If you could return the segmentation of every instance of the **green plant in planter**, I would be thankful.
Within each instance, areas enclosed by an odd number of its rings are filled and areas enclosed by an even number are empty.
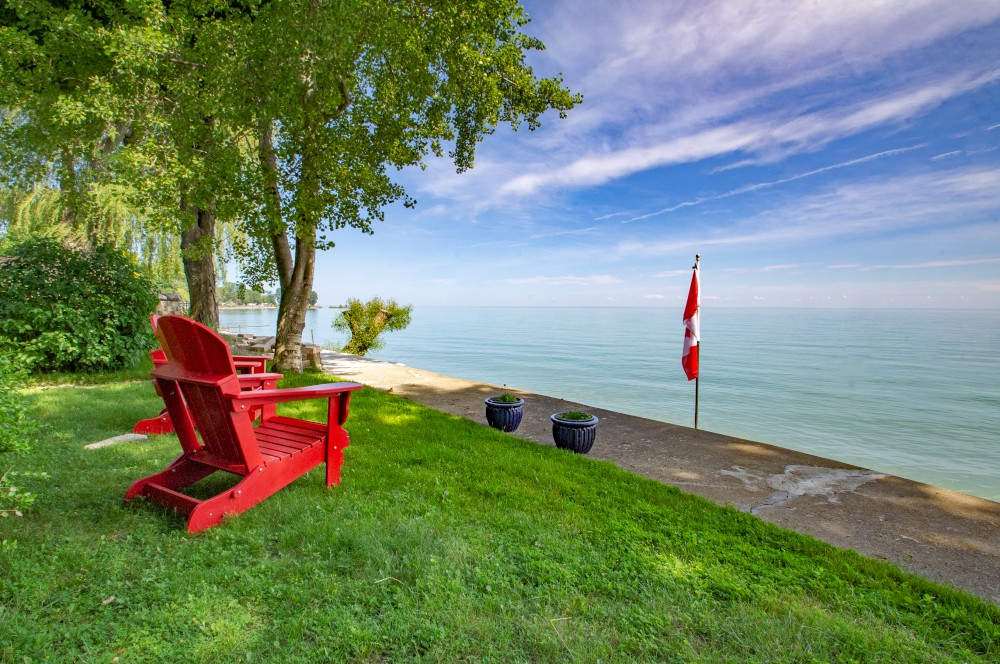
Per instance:
[[[520,399],[516,396],[508,392],[504,392],[499,395],[492,398],[492,401],[499,403],[517,403]]]
[[[587,421],[592,419],[593,415],[580,411],[567,411],[556,415],[556,418],[567,421]]]

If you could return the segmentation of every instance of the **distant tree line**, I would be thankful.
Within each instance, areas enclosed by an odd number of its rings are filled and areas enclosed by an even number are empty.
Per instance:
[[[233,304],[244,305],[248,304],[265,305],[276,305],[278,300],[277,294],[265,292],[249,288],[240,283],[222,282],[218,287],[218,299],[221,304]]]
[[[267,292],[257,289],[249,288],[245,284],[222,281],[217,286],[218,300],[221,304],[240,305],[267,305],[276,306],[281,300],[280,288],[275,292]],[[318,302],[318,294],[311,290],[308,302],[310,306],[316,306]]]

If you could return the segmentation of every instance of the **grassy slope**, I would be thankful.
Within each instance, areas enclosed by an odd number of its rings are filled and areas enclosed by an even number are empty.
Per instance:
[[[352,436],[341,487],[325,491],[320,467],[255,508],[200,536],[187,536],[178,517],[150,503],[122,504],[121,496],[130,481],[161,467],[180,450],[173,435],[86,453],[83,444],[129,430],[135,420],[155,413],[160,405],[148,382],[34,390],[29,399],[48,432],[32,455],[17,461],[20,469],[48,471],[50,481],[30,487],[41,496],[25,519],[0,521],[0,660],[111,661],[322,661],[338,659],[518,660],[901,661],[996,661],[1000,654],[1000,611],[969,596],[899,572],[895,567],[837,549],[599,462],[532,444],[369,388],[356,394],[348,427]],[[320,402],[294,404],[285,413],[322,419]],[[315,375],[287,383],[320,382]]]

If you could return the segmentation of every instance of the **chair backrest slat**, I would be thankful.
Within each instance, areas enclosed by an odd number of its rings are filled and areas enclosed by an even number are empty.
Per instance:
[[[219,461],[251,469],[260,464],[260,455],[247,412],[234,412],[230,398],[240,392],[239,381],[228,346],[224,340],[208,327],[182,316],[160,316],[156,322],[156,333],[168,363],[153,372],[158,378],[175,381],[183,395],[186,406],[200,434],[205,450]]]

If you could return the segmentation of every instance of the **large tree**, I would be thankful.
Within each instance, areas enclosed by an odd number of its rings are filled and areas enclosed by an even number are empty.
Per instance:
[[[235,209],[227,202],[244,198],[230,195],[242,169],[239,127],[214,121],[240,48],[233,39],[257,2],[137,0],[133,2],[25,0],[4,0],[0,5],[0,173],[10,188],[4,198],[9,201],[40,187],[58,192],[59,221],[63,231],[91,244],[110,241],[138,251],[145,258],[162,256],[164,248],[174,248],[187,281],[192,316],[213,326],[219,322],[215,291],[220,212],[223,224],[235,220]],[[121,233],[122,217],[129,221],[127,232]]]
[[[0,1],[0,178],[10,190],[27,192],[39,186],[58,194],[59,222],[81,241],[101,241],[108,232],[106,209],[109,197],[115,194],[107,176],[114,151],[131,139],[128,121],[136,102],[145,96],[138,87],[148,84],[145,76],[135,77],[135,70],[115,68],[116,52],[134,50],[139,26],[147,21],[140,3],[13,1]]]
[[[245,274],[251,281],[277,279],[281,288],[275,352],[276,365],[283,371],[301,371],[300,345],[309,295],[312,290],[317,250],[333,247],[333,231],[348,227],[370,233],[388,204],[401,200],[408,206],[414,203],[390,172],[447,154],[460,172],[473,167],[476,145],[500,123],[536,128],[544,111],[555,108],[561,116],[582,99],[564,87],[560,77],[538,78],[525,61],[527,51],[544,49],[543,43],[522,31],[528,20],[516,0],[480,0],[476,2],[394,0],[347,0],[335,3],[316,0],[292,0],[260,6],[249,29],[241,87],[245,115],[237,123],[256,128],[258,169],[249,175],[256,188],[257,213],[243,226],[248,238],[239,251]]]

